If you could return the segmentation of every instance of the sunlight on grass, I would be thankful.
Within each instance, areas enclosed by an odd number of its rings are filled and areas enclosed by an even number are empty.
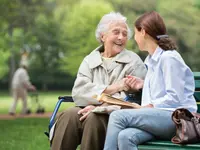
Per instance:
[[[50,149],[49,143],[47,138],[44,134],[45,129],[46,131],[48,130],[49,118],[37,118],[39,119],[33,118],[22,118],[24,119],[5,120],[1,120],[0,123],[0,140],[1,150],[33,150],[37,149],[38,150]],[[52,92],[41,92],[37,93],[39,94],[38,100],[39,98],[39,103],[44,107],[46,112],[52,112],[58,100],[58,96],[70,95],[70,92],[58,91],[54,92],[50,91]],[[0,92],[0,113],[3,114],[7,114],[10,106],[12,102],[12,98],[9,94],[8,92]],[[36,111],[38,107],[38,103],[34,100],[36,99],[31,98],[31,93],[29,93],[28,100],[28,107],[31,108],[32,112]],[[70,107],[74,107],[74,103],[63,103],[58,111],[62,111]],[[20,100],[17,106],[17,112],[18,114],[21,110],[21,102]],[[80,147],[77,149],[80,150]]]
[[[0,137],[1,141],[0,139],[1,150],[42,150],[49,149],[49,143],[47,138],[44,134],[43,131],[47,129],[48,121],[48,119],[36,119],[31,118],[33,119],[23,119],[9,120],[5,120],[0,122],[0,130],[1,132]]]
[[[22,119],[8,120],[1,120],[0,123],[0,133],[1,131],[0,138],[0,149],[3,150],[49,150],[50,148],[48,138],[44,135],[44,131],[47,130],[49,119],[47,118],[20,118]],[[80,147],[78,147],[77,150],[80,150]]]
[[[55,106],[57,101],[58,101],[58,96],[66,95],[70,95],[71,94],[70,92],[58,91],[54,92],[50,91],[52,92],[38,92],[38,102],[36,102],[36,100],[30,97],[31,93],[29,93],[28,100],[28,107],[33,111],[31,112],[36,112],[37,108],[38,108],[39,104],[43,107],[44,107],[46,112],[52,112]],[[3,114],[7,114],[10,106],[13,100],[11,96],[8,92],[0,92],[0,113]],[[63,104],[62,104],[59,110],[60,111],[62,111],[70,107],[75,105],[72,103],[65,103]],[[21,100],[18,103],[17,108],[17,112],[18,114],[21,110],[22,105]]]

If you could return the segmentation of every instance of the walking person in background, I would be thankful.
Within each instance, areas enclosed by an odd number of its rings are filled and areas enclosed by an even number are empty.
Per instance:
[[[20,68],[17,69],[13,76],[12,83],[11,87],[12,89],[13,102],[10,108],[9,113],[11,115],[15,115],[16,111],[16,108],[18,100],[21,99],[22,101],[22,109],[21,114],[29,114],[30,112],[27,107],[27,90],[35,91],[36,90],[35,86],[33,86],[29,80],[29,76],[27,70],[27,65],[26,61],[23,61],[23,59],[20,65]]]
[[[193,112],[197,112],[197,107],[196,102],[193,96],[195,87],[193,73],[176,50],[176,46],[172,41],[167,34],[164,22],[160,15],[157,12],[154,11],[144,14],[135,21],[135,35],[134,37],[141,51],[147,51],[149,54],[145,61],[148,68],[148,71],[144,81],[137,77],[129,76],[127,81],[126,79],[126,84],[133,89],[138,90],[143,88],[142,93],[142,108],[138,109],[130,109],[118,110],[111,113],[109,120],[105,144],[104,150],[137,150],[138,145],[153,139],[156,138],[166,140],[170,140],[175,133],[175,125],[171,118],[172,112],[178,108],[185,108]]]

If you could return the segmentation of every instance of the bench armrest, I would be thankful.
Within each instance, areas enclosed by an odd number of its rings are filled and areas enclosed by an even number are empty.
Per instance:
[[[58,99],[58,101],[55,107],[51,117],[50,116],[49,130],[49,132],[52,127],[55,121],[55,118],[59,108],[62,102],[74,102],[71,96],[59,96]]]

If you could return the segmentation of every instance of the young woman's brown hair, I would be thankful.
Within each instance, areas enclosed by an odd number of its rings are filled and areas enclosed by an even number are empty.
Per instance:
[[[158,45],[164,50],[172,50],[177,49],[177,47],[175,43],[172,40],[167,34],[166,27],[164,22],[162,18],[157,12],[153,11],[152,11],[144,14],[137,19],[135,23],[135,27],[136,27],[138,31],[141,31],[141,29],[144,29],[147,34],[151,36],[154,40],[156,40]]]

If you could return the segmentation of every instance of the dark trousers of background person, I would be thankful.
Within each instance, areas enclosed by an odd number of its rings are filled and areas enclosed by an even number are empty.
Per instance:
[[[61,113],[58,117],[58,120],[56,126],[54,137],[52,143],[52,150],[76,150],[77,146],[81,144],[81,150],[103,150],[104,146],[105,139],[107,126],[108,122],[108,117],[110,117],[106,114],[100,114],[90,113],[85,120],[81,122],[79,119],[82,116],[77,114],[78,112],[81,108],[77,107],[67,109],[65,112]]]

